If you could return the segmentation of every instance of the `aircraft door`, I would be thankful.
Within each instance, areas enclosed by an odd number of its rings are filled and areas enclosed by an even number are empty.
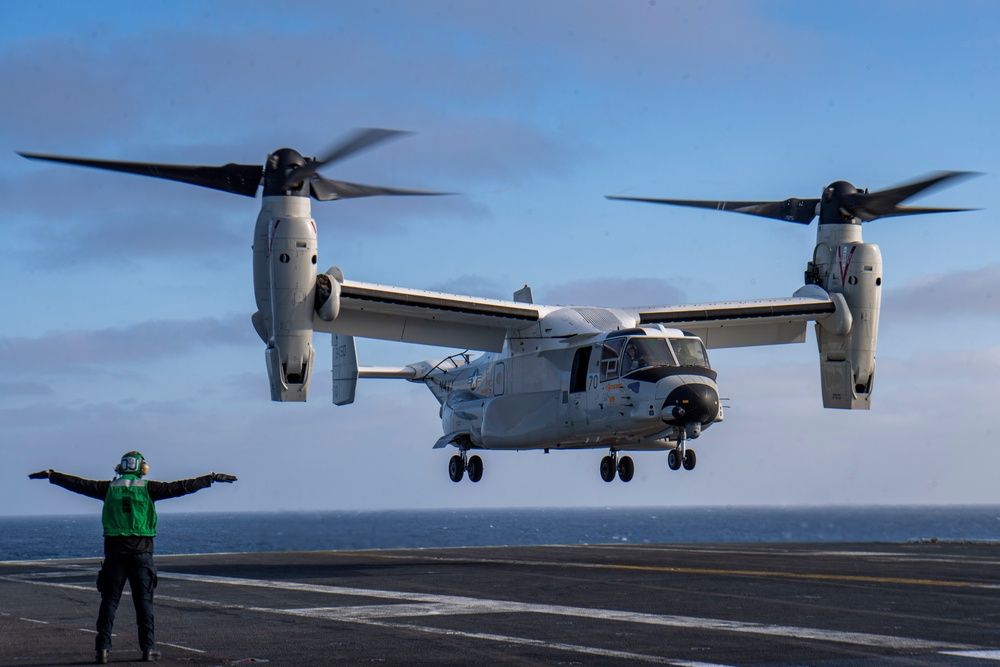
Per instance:
[[[506,385],[505,366],[504,362],[498,362],[493,366],[492,375],[492,390],[493,396],[501,396],[504,394]]]
[[[569,381],[568,402],[569,422],[574,425],[588,423],[587,402],[590,365],[593,347],[588,345],[577,349],[574,355]]]

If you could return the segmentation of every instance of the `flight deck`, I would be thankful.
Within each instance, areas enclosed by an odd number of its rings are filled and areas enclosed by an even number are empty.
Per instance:
[[[161,665],[220,665],[262,663],[277,665],[594,665],[761,666],[1000,665],[1000,544],[902,543],[898,544],[740,544],[495,547],[157,556],[156,629]],[[83,665],[93,660],[94,628],[99,598],[93,583],[100,563],[96,558],[0,562],[0,666]],[[119,608],[111,665],[139,661],[134,613],[126,593]]]

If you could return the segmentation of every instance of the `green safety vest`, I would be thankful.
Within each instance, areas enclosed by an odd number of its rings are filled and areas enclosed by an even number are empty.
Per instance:
[[[102,517],[105,537],[129,536],[155,537],[157,517],[154,505],[146,487],[146,480],[127,474],[110,482],[109,489],[104,503]]]

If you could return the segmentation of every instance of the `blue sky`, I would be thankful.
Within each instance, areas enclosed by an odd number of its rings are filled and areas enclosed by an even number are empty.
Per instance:
[[[360,509],[427,507],[760,505],[997,503],[1000,261],[996,260],[1000,138],[999,5],[992,2],[621,2],[340,2],[309,5],[268,2],[46,2],[5,4],[0,11],[0,74],[8,101],[0,110],[0,156],[2,321],[0,341],[0,514],[92,512],[92,503],[26,480],[27,472],[46,467],[105,479],[124,450],[143,450],[157,479],[183,478],[214,470],[240,475],[240,483],[172,502],[174,511]],[[885,280],[875,396],[871,413],[822,410],[815,339],[803,345],[718,351],[711,355],[731,410],[696,442],[700,464],[694,473],[670,473],[663,454],[637,454],[634,482],[605,484],[597,473],[602,453],[486,452],[484,481],[454,485],[446,475],[448,451],[430,450],[441,433],[435,399],[421,386],[385,381],[363,381],[353,407],[330,405],[328,338],[317,336],[318,370],[307,405],[270,403],[262,345],[252,330],[251,239],[258,201],[156,180],[24,161],[14,150],[187,164],[258,163],[282,145],[317,155],[355,127],[411,129],[413,135],[342,162],[325,175],[351,181],[460,192],[460,197],[316,202],[321,268],[337,264],[350,279],[504,298],[528,282],[539,302],[639,305],[785,296],[799,288],[816,229],[745,216],[605,201],[604,194],[733,200],[814,197],[834,179],[880,190],[945,168],[983,174],[914,203],[982,209],[968,213],[879,220],[864,227],[865,240],[882,246]],[[441,355],[437,349],[360,340],[361,363],[400,364]]]

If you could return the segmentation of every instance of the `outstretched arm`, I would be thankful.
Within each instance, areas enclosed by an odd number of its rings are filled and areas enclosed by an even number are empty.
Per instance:
[[[183,496],[208,487],[214,482],[232,482],[237,480],[235,476],[215,472],[195,478],[168,482],[148,481],[147,486],[151,499],[155,501],[163,499]]]
[[[109,482],[85,479],[61,473],[49,469],[29,474],[29,479],[48,479],[51,483],[76,493],[100,500],[104,500],[108,493]]]

